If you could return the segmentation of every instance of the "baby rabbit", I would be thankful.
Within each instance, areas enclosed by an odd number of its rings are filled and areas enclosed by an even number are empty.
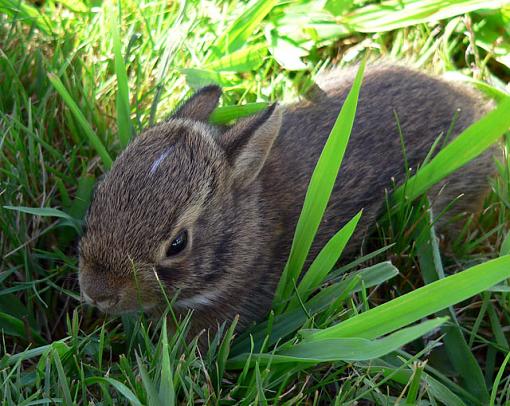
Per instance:
[[[320,98],[283,107],[274,105],[225,129],[209,124],[208,118],[217,105],[221,94],[219,86],[204,87],[187,101],[166,121],[146,130],[132,141],[97,188],[86,221],[86,229],[80,243],[80,285],[83,298],[103,311],[116,314],[142,309],[157,314],[166,303],[161,285],[170,298],[177,294],[175,310],[182,313],[194,308],[193,326],[196,330],[211,327],[240,315],[238,328],[242,329],[268,312],[278,280],[289,253],[294,231],[312,172],[353,80],[356,69],[332,71],[324,81]],[[473,91],[398,65],[384,64],[366,69],[351,137],[331,200],[310,254],[312,259],[332,235],[362,208],[363,215],[348,248],[349,253],[354,253],[382,210],[386,189],[391,188],[393,177],[398,183],[404,180],[405,168],[400,137],[395,118],[396,113],[403,133],[409,166],[414,169],[423,161],[437,137],[447,133],[454,120],[452,136],[457,135],[489,109],[490,105]],[[463,193],[454,206],[454,213],[475,211],[488,188],[487,178],[493,171],[491,154],[484,154],[447,179],[438,196],[431,196],[438,211]]]

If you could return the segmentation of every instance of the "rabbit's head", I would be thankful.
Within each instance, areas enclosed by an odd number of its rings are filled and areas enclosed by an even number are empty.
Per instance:
[[[218,103],[222,90],[215,86],[209,86],[199,91],[179,108],[170,119],[147,130],[137,137],[117,159],[111,170],[97,187],[86,220],[85,232],[80,242],[80,286],[84,299],[104,311],[115,314],[134,311],[156,309],[177,294],[176,307],[197,309],[209,306],[235,308],[237,295],[240,290],[249,291],[258,259],[270,241],[259,213],[261,185],[258,175],[278,134],[281,123],[281,111],[275,104],[258,114],[241,120],[229,129],[218,128],[206,122]]]

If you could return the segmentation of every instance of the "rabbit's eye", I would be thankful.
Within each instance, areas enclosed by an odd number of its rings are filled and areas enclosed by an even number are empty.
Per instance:
[[[177,236],[171,243],[167,249],[166,253],[167,257],[174,256],[178,254],[186,248],[187,243],[188,239],[188,235],[186,230],[180,232]]]

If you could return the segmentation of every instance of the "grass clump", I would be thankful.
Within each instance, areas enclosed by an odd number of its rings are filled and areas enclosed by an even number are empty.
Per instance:
[[[469,160],[484,150],[509,127],[510,107],[506,94],[510,75],[509,7],[494,1],[411,0],[378,2],[300,0],[296,2],[256,1],[131,1],[109,2],[48,0],[37,5],[23,0],[0,0],[0,258],[0,393],[3,404],[198,404],[353,404],[364,401],[375,404],[504,404],[509,402],[508,353],[508,286],[505,281],[510,275],[509,222],[509,165],[506,150],[482,216],[470,222],[454,244],[454,256],[441,256],[426,198],[413,205],[407,199],[419,198],[428,187],[465,163],[455,151],[470,148]],[[373,55],[404,59],[435,72],[454,71],[498,100],[499,109],[471,127],[412,178],[407,185],[388,198],[388,207],[399,206],[396,214],[381,221],[372,251],[337,269],[335,265],[356,224],[359,215],[335,235],[304,274],[302,268],[329,196],[325,183],[333,184],[342,161],[337,149],[347,144],[362,76],[361,70],[318,164],[296,233],[293,248],[269,318],[238,338],[233,335],[234,325],[223,325],[205,353],[200,350],[197,338],[189,336],[189,317],[181,321],[175,334],[167,335],[166,320],[146,320],[143,315],[109,318],[81,305],[76,279],[76,241],[95,183],[133,136],[166,116],[191,90],[213,82],[225,88],[225,104],[213,114],[213,122],[224,123],[259,110],[273,100],[292,100],[306,91],[315,75],[329,66],[348,64],[363,58],[369,50]],[[485,134],[473,143],[472,133]]]

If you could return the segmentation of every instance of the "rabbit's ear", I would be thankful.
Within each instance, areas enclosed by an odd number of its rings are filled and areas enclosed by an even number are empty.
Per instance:
[[[234,185],[241,187],[247,186],[256,178],[261,170],[281,127],[282,117],[281,109],[275,104],[258,114],[241,120],[218,138],[218,141],[225,151],[228,159],[231,163],[233,168]]]
[[[180,106],[177,109],[173,114],[171,118],[187,118],[198,121],[207,121],[210,115],[218,104],[222,91],[220,87],[215,85],[211,85],[202,88]]]

